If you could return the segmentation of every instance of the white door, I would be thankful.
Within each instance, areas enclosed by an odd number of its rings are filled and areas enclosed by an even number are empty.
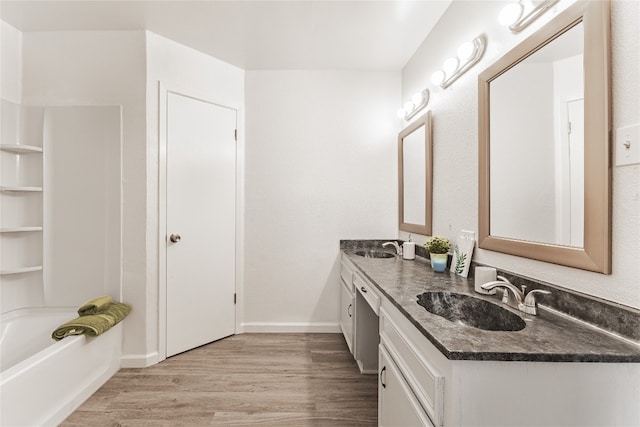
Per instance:
[[[580,247],[584,247],[584,99],[578,99],[567,103],[570,127],[569,134],[570,181],[570,246]]]
[[[179,94],[167,92],[166,213],[166,275],[167,279],[166,302],[166,356],[168,357],[233,334],[235,330],[235,218],[236,110]]]

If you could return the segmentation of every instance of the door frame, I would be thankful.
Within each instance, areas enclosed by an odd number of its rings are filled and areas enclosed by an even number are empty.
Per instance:
[[[238,134],[236,145],[235,168],[236,177],[235,200],[235,215],[236,219],[235,246],[236,269],[235,274],[235,290],[237,297],[234,324],[234,334],[241,333],[238,328],[242,314],[241,294],[244,264],[242,254],[243,231],[242,212],[244,205],[242,188],[244,188],[244,164],[242,155],[244,151],[244,141],[241,137],[240,126],[243,122],[239,108],[223,104],[209,99],[205,96],[201,96],[167,88],[162,82],[158,80],[158,227],[157,231],[158,245],[158,362],[165,360],[167,351],[167,271],[166,267],[167,245],[166,229],[167,223],[166,213],[167,205],[167,125],[167,100],[170,93],[175,94],[236,111],[236,127]]]

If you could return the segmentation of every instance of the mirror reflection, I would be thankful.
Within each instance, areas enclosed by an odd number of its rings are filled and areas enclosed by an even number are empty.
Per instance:
[[[556,39],[525,59],[491,82],[490,87],[490,136],[491,146],[490,169],[490,229],[493,236],[575,247],[584,247],[584,121],[583,24],[579,23]]]
[[[607,274],[611,274],[611,206],[609,56],[610,24],[609,2],[575,2],[480,73],[478,78],[479,132],[478,242],[479,248]]]
[[[404,222],[414,224],[424,224],[426,216],[426,179],[425,156],[426,152],[425,147],[425,127],[422,126],[403,139],[403,174],[402,178],[404,190]]]
[[[398,139],[399,201],[399,229],[405,231],[426,235],[431,235],[432,158],[431,123],[431,111],[424,115],[400,132]]]

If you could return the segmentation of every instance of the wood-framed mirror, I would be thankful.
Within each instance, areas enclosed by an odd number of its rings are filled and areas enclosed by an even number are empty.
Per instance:
[[[431,111],[430,110],[400,132],[398,138],[398,149],[399,217],[399,230],[425,235],[431,235],[432,225],[432,136]]]
[[[479,75],[479,247],[485,249],[606,274],[611,274],[611,204],[609,58],[610,19],[609,1],[580,1],[571,6],[498,60]]]

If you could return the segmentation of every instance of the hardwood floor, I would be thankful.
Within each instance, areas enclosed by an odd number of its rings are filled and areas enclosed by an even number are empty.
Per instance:
[[[252,426],[373,426],[377,424],[377,376],[360,374],[341,334],[241,334],[218,341],[170,358],[156,365],[143,369],[122,369],[60,425],[67,427],[86,426]]]

